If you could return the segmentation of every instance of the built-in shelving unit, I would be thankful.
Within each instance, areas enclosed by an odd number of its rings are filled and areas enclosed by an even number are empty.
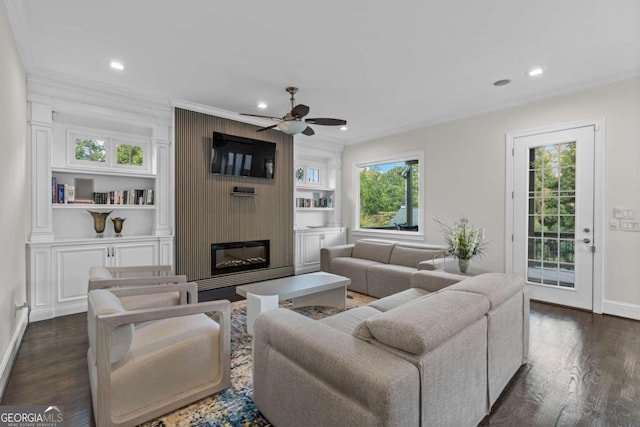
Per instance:
[[[30,99],[29,106],[31,198],[31,214],[27,247],[29,265],[27,275],[30,306],[30,322],[85,311],[89,268],[93,266],[122,266],[152,264],[173,264],[173,246],[170,180],[172,163],[171,136],[171,111],[168,106],[164,114],[145,115],[151,109],[147,106],[134,106],[126,101],[121,108],[115,107],[113,97],[102,107],[95,107],[99,97],[94,91],[83,100],[86,94],[72,93],[66,87],[59,97],[51,98],[38,96],[39,91],[49,92],[57,90],[54,82],[29,84]],[[111,212],[107,219],[103,238],[97,238],[92,217],[87,211]],[[111,218],[125,218],[122,237],[116,236]],[[98,200],[110,200],[104,204]]]
[[[315,149],[306,149],[301,146],[296,152],[296,161],[293,177],[295,185],[294,192],[295,225],[296,251],[295,269],[296,275],[320,270],[320,252],[323,247],[338,245],[346,243],[346,229],[340,225],[340,193],[339,189],[341,172],[340,153],[322,151]]]

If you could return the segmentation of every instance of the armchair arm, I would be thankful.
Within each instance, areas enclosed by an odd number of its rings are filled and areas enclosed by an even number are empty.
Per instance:
[[[314,423],[318,425],[339,425],[350,419],[362,425],[419,425],[420,389],[418,368],[410,362],[355,337],[286,309],[276,309],[259,314],[255,322],[254,345],[254,400],[257,406],[274,425],[283,424],[282,417],[286,416],[286,425],[308,425],[308,398],[314,398]],[[298,372],[292,380],[283,379],[281,372],[290,372],[291,366]]]
[[[195,282],[188,282],[184,283],[174,283],[158,284],[143,286],[130,286],[109,289],[110,292],[119,297],[135,296],[137,295],[154,294],[168,292],[180,292],[180,304],[193,304],[198,302],[198,284]]]
[[[172,267],[169,265],[143,265],[139,266],[110,267],[103,267],[108,271],[116,278],[125,273],[152,273],[152,275],[157,276],[173,275]]]
[[[148,285],[172,283],[187,283],[186,275],[171,275],[169,276],[136,277],[126,278],[100,279],[89,279],[89,290],[102,289],[112,287],[147,286]]]
[[[346,245],[341,245],[321,248],[321,270],[326,272],[330,272],[330,264],[332,259],[336,257],[351,257],[354,244],[348,244]]]
[[[111,339],[113,330],[118,326],[131,323],[137,323],[149,321],[196,314],[213,312],[218,313],[218,322],[220,329],[218,344],[220,349],[220,371],[223,377],[222,383],[228,383],[230,378],[230,302],[225,300],[195,304],[124,312],[106,315],[96,316],[96,346],[94,350],[96,358],[97,378],[97,384],[110,384],[112,367],[110,360],[111,354]],[[111,401],[105,397],[99,386],[97,401],[98,409],[96,416],[96,425],[111,425]]]

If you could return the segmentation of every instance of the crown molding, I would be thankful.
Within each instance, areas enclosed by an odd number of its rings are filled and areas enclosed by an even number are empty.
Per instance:
[[[148,117],[153,117],[160,122],[170,124],[172,119],[172,109],[168,99],[156,96],[140,94],[131,91],[122,87],[95,82],[64,74],[40,71],[27,74],[27,97],[29,101],[43,102],[47,100],[53,105],[68,102],[110,109],[122,112],[132,113]]]
[[[503,110],[522,106],[547,99],[568,95],[635,78],[639,78],[640,74],[640,69],[635,69],[620,73],[614,74],[598,80],[586,83],[582,82],[559,89],[536,94],[531,96],[513,101],[498,103],[488,107],[468,110],[453,114],[447,114],[430,118],[425,120],[410,123],[374,132],[346,141],[345,146],[354,145],[387,137],[417,130],[454,121],[491,113]]]

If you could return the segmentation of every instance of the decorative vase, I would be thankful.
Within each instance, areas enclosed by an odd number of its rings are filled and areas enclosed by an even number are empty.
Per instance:
[[[468,269],[470,264],[470,260],[466,259],[459,259],[458,262],[459,268],[462,273],[466,273]]]
[[[96,237],[102,239],[105,228],[106,219],[111,212],[113,211],[105,212],[88,211],[92,215],[94,222],[94,228],[97,234]]]
[[[116,234],[116,237],[122,237],[122,234],[121,234],[124,221],[127,219],[125,218],[116,217],[111,219],[113,223],[114,227],[114,230]]]

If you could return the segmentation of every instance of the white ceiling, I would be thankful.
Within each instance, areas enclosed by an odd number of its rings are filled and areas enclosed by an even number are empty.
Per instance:
[[[288,0],[253,1],[203,0],[174,1],[164,0],[5,0],[27,72],[34,75],[59,75],[126,89],[138,94],[196,103],[230,111],[282,116],[290,109],[285,85],[299,86],[298,102],[311,106],[309,117],[334,117],[347,119],[349,130],[344,133],[333,127],[314,126],[317,139],[351,143],[592,86],[640,74],[639,0],[466,0],[346,1],[328,0],[313,3]],[[115,58],[127,65],[123,73],[110,69],[108,63]],[[525,72],[538,65],[546,71],[542,77],[530,78]],[[513,80],[510,85],[495,88],[491,83],[504,77]],[[270,104],[267,110],[257,110],[258,100]]]

